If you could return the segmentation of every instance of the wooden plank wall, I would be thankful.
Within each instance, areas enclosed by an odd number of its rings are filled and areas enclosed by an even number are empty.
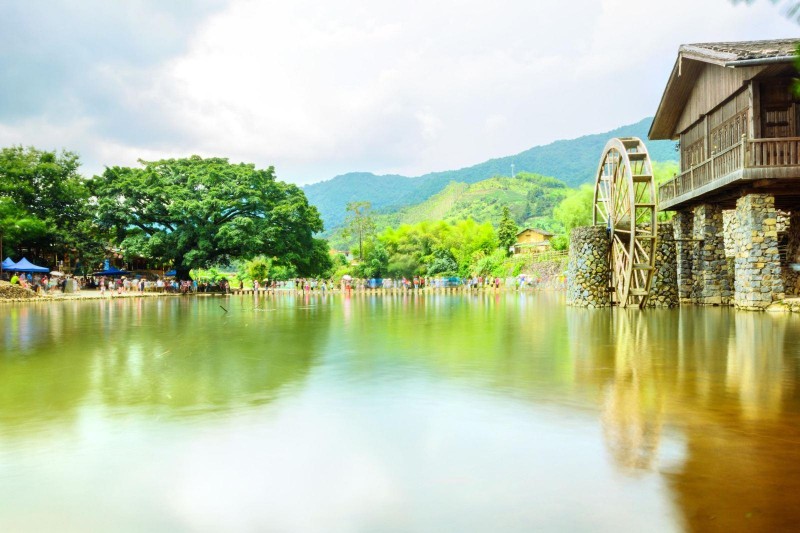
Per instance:
[[[683,132],[726,99],[745,88],[746,81],[758,74],[765,67],[757,67],[728,68],[710,64],[706,64],[705,68],[698,77],[676,127],[676,132]],[[744,101],[746,101],[746,94],[742,93]]]

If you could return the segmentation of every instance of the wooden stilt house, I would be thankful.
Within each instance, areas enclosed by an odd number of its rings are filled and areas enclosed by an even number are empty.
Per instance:
[[[775,195],[779,205],[783,198],[794,204],[800,196],[800,101],[794,88],[798,73],[795,65],[800,38],[767,41],[727,42],[682,45],[648,135],[653,140],[674,139],[680,144],[680,174],[659,188],[660,208],[673,210],[691,206],[699,201],[720,203],[733,208],[737,198],[749,191]]]

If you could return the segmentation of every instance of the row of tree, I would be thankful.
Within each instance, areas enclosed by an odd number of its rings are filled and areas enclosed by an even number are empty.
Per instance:
[[[357,259],[354,264],[339,260],[337,275],[352,274],[358,277],[371,278],[399,278],[417,275],[430,276],[451,276],[494,275],[514,267],[513,261],[509,262],[510,248],[516,241],[517,229],[507,208],[503,210],[503,217],[497,229],[489,222],[479,223],[470,218],[454,222],[438,221],[425,221],[414,224],[404,224],[394,228],[388,227],[377,233],[368,202],[349,203],[347,222],[343,234],[354,242],[353,252]]]
[[[340,261],[339,272],[370,278],[390,277],[394,278],[418,275],[450,275],[455,276],[486,275],[506,275],[518,270],[520,261],[508,260],[509,250],[516,242],[518,228],[507,206],[502,208],[502,216],[496,228],[489,222],[477,222],[471,218],[453,222],[439,221],[425,221],[380,229],[371,210],[370,202],[349,202],[344,226],[336,237],[341,242],[352,244],[353,255],[360,260],[355,269]],[[550,241],[554,250],[565,250],[568,245],[568,235],[573,228],[592,224],[593,187],[587,184],[576,188],[559,188],[561,200],[551,210],[543,226],[558,233]],[[678,170],[677,163],[654,163],[655,182],[661,183],[671,178]]]
[[[150,162],[140,161],[140,167],[109,167],[99,176],[84,178],[78,173],[79,159],[75,153],[41,151],[34,148],[11,147],[0,150],[0,239],[6,255],[23,253],[46,262],[49,257],[68,255],[89,266],[97,265],[111,253],[120,253],[127,259],[139,257],[175,268],[179,279],[188,279],[190,268],[204,268],[259,256],[270,258],[270,263],[305,276],[321,274],[332,267],[327,242],[312,236],[324,229],[319,214],[296,185],[277,181],[273,167],[257,170],[253,164],[232,164],[226,159],[193,157]]]

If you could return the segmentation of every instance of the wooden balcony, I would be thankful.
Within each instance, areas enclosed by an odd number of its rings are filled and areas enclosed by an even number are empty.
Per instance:
[[[709,158],[692,167],[659,186],[659,210],[669,210],[691,204],[694,200],[710,196],[733,185],[740,185],[757,180],[774,179],[800,179],[800,137],[764,139],[743,139],[727,149],[712,154]]]

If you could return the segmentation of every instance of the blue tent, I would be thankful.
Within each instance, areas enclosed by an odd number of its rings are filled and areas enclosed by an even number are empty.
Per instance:
[[[173,269],[168,271],[164,274],[165,276],[166,277],[172,277],[176,276],[176,271],[177,270]]]
[[[100,271],[92,273],[95,276],[108,276],[112,277],[119,276],[125,276],[130,274],[130,272],[116,268],[116,267],[111,266]]]
[[[120,276],[125,276],[130,274],[130,272],[123,270],[121,270],[109,264],[109,260],[106,259],[104,262],[104,266],[103,270],[93,273],[94,276],[107,276],[111,277]]]
[[[15,265],[15,262],[9,257],[6,258],[6,259],[2,261],[2,269],[7,270]]]
[[[38,266],[31,263],[24,257],[18,262],[10,267],[4,267],[5,270],[17,272],[24,272],[45,273],[50,272],[49,268]]]

